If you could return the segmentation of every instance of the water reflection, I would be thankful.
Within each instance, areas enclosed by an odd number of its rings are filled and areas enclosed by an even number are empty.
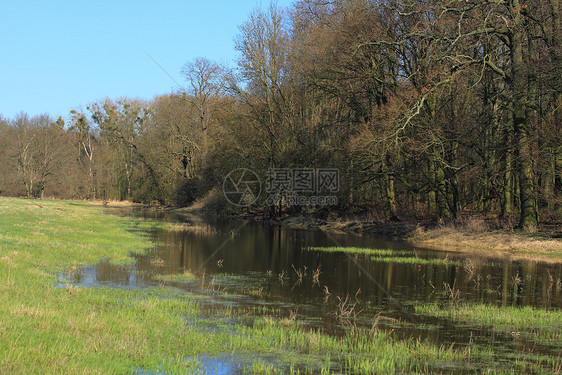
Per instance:
[[[120,265],[114,264],[106,260],[102,260],[96,264],[78,268],[75,267],[64,270],[58,277],[58,286],[70,285],[78,285],[86,287],[111,286],[115,286],[133,288],[146,288],[151,286],[150,281],[147,277],[137,270],[136,265]]]
[[[529,305],[550,308],[562,308],[561,264],[549,264],[525,260],[511,261],[500,258],[473,256],[419,249],[404,243],[348,234],[327,234],[320,231],[298,230],[254,223],[225,222],[213,224],[213,231],[164,230],[155,233],[156,241],[163,244],[145,256],[138,257],[137,267],[142,270],[148,270],[163,274],[181,273],[188,270],[194,273],[248,275],[260,275],[255,289],[263,288],[260,294],[267,300],[280,300],[301,303],[312,301],[324,302],[327,295],[336,296],[357,295],[361,300],[383,308],[393,307],[389,303],[389,295],[408,304],[419,302],[437,302],[450,298],[449,287],[468,301],[517,306]],[[306,250],[313,246],[334,246],[334,242],[340,245],[386,249],[411,250],[416,257],[449,259],[459,264],[406,264],[376,261],[365,255],[353,255],[341,253],[328,253]],[[315,283],[313,275],[318,269],[320,273]]]
[[[438,302],[454,298],[452,291],[464,300],[506,306],[531,306],[547,308],[562,308],[562,264],[551,264],[526,260],[511,261],[507,259],[436,251],[415,248],[406,243],[350,234],[327,234],[321,231],[292,229],[265,224],[234,221],[203,222],[198,216],[185,218],[160,211],[131,210],[120,212],[127,215],[147,217],[185,224],[153,233],[154,240],[161,245],[138,257],[132,267],[121,266],[104,261],[66,274],[61,282],[80,283],[88,286],[111,283],[122,286],[141,287],[156,283],[149,275],[177,274],[187,271],[210,278],[215,274],[245,275],[245,281],[232,285],[242,292],[264,300],[322,307],[337,297],[354,296],[363,304],[396,311],[396,301],[405,306],[417,303]],[[337,245],[412,251],[413,256],[427,259],[438,258],[451,260],[446,264],[407,264],[379,261],[368,256],[312,251],[306,248]]]
[[[115,284],[124,287],[139,288],[162,284],[213,297],[201,302],[202,314],[209,317],[221,306],[240,306],[258,311],[263,306],[278,310],[281,316],[297,315],[308,324],[328,331],[345,329],[347,317],[353,323],[370,327],[378,315],[382,327],[396,330],[399,335],[427,338],[439,342],[468,343],[475,333],[481,340],[493,342],[498,339],[493,332],[458,326],[450,321],[420,317],[413,314],[413,305],[458,300],[509,306],[530,306],[562,309],[562,264],[550,264],[528,260],[513,261],[503,258],[435,251],[415,248],[406,243],[349,234],[327,234],[321,231],[289,229],[265,224],[231,221],[202,222],[197,216],[186,219],[160,212],[136,210],[123,213],[178,223],[173,228],[152,233],[158,246],[143,255],[138,255],[132,267],[119,266],[105,261],[81,269],[69,270],[61,278],[60,283],[93,286]],[[406,250],[413,256],[425,259],[447,259],[443,264],[408,264],[377,260],[365,255],[312,251],[307,248],[338,245],[385,249]],[[190,272],[200,276],[197,280],[169,280],[160,276],[182,274]],[[514,350],[532,343],[513,341],[510,345]]]

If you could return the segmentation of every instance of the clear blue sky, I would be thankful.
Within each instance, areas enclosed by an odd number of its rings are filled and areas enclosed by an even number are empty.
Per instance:
[[[267,7],[270,2],[257,0],[183,1],[178,0],[144,1],[137,0],[91,1],[16,1],[0,0],[0,114],[10,119],[21,110],[32,115],[47,113],[54,117],[67,115],[69,111],[106,97],[115,98],[124,96],[147,99],[176,90],[177,86],[147,55],[151,55],[178,83],[185,84],[180,74],[181,65],[196,57],[204,57],[233,66],[236,56],[233,39],[251,11],[257,7]],[[282,7],[290,5],[292,0],[281,0],[276,3]]]

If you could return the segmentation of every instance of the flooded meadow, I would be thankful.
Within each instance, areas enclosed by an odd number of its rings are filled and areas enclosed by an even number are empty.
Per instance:
[[[458,363],[454,360],[427,365],[427,370],[450,373],[466,373],[479,372],[487,367],[493,371],[508,372],[526,369],[531,373],[560,372],[562,344],[562,264],[477,255],[421,249],[404,242],[383,240],[367,236],[285,228],[269,224],[232,220],[204,220],[196,216],[183,216],[147,209],[107,209],[107,213],[167,222],[163,229],[137,229],[157,244],[148,251],[134,256],[134,262],[126,265],[104,260],[94,264],[65,269],[58,277],[57,285],[94,288],[109,287],[133,289],[169,288],[197,299],[199,314],[186,319],[186,325],[195,325],[201,330],[229,332],[267,320],[276,325],[289,326],[297,325],[302,332],[320,332],[324,335],[337,338],[373,332],[388,334],[405,342],[431,344],[446,351],[461,350],[485,353],[488,360],[474,364]],[[196,358],[201,373],[231,373],[291,371],[315,372],[351,370],[343,363],[323,369],[307,365],[306,356],[290,365],[274,355],[225,353],[218,355],[201,355]]]

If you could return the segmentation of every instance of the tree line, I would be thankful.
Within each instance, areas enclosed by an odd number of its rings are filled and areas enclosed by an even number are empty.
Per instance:
[[[302,0],[285,9],[273,5],[254,11],[240,27],[234,43],[239,57],[233,70],[202,57],[189,62],[182,69],[186,88],[148,100],[124,98],[99,100],[56,120],[46,115],[30,117],[23,112],[12,119],[0,118],[0,190],[2,194],[90,199],[122,199],[184,206],[204,196],[215,210],[227,209],[218,192],[227,172],[243,166],[264,175],[269,168],[318,167],[339,168],[341,177],[338,206],[314,209],[371,214],[374,218],[393,220],[418,216],[445,218],[475,212],[516,219],[520,227],[533,231],[539,221],[562,218],[562,81],[560,9],[558,0],[331,0]],[[252,208],[270,212],[264,201],[258,201]],[[305,210],[311,207],[295,207],[291,210]]]

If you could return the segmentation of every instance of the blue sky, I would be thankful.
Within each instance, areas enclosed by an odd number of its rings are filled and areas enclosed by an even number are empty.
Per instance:
[[[70,110],[84,107],[89,103],[106,97],[115,98],[126,96],[148,99],[177,89],[177,85],[149,58],[148,53],[179,83],[184,84],[180,71],[182,65],[196,57],[204,57],[233,66],[236,56],[233,39],[251,11],[257,7],[267,7],[270,2],[255,0],[229,1],[131,1],[81,1],[14,1],[0,0],[0,115],[10,118],[23,110],[31,115],[47,113],[54,117],[67,115]],[[277,1],[278,6],[289,6],[292,0]]]

